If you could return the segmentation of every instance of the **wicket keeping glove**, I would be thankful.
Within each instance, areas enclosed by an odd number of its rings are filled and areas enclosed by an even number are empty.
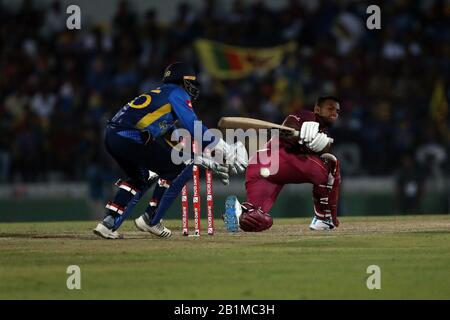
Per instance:
[[[239,141],[234,145],[235,149],[235,152],[234,165],[232,165],[231,169],[233,173],[237,174],[238,173],[244,173],[248,164],[248,154],[246,149],[244,145]]]
[[[221,181],[224,185],[228,185],[229,183],[229,169],[227,165],[218,163],[212,159],[204,157],[205,156],[197,156],[196,155],[194,164],[198,165],[208,170],[211,170],[215,175],[219,176],[219,177]]]
[[[246,149],[244,145],[239,141],[234,144],[227,144],[224,140],[220,139],[214,149],[221,152],[224,156],[226,164],[230,166],[230,169],[233,174],[243,173],[248,165],[248,154]]]

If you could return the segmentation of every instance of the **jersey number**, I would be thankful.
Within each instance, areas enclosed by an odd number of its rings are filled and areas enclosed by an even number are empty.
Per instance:
[[[152,98],[150,95],[146,94],[142,94],[136,98],[131,102],[129,104],[132,108],[139,109],[141,109],[146,107],[151,104]],[[151,90],[151,92],[158,94],[162,91],[158,89],[154,89],[156,90]]]
[[[150,95],[146,94],[142,94],[131,102],[129,104],[132,108],[141,109],[146,107],[151,103],[152,99]]]

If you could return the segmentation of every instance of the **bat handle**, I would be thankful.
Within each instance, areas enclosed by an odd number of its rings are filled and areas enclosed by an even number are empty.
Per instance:
[[[293,137],[299,137],[300,135],[300,131],[295,130],[293,133]],[[329,138],[329,141],[331,144],[334,143],[334,139],[333,138]]]

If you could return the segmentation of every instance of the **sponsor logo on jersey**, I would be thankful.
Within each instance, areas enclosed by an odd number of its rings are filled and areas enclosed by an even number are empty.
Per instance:
[[[159,127],[162,132],[165,132],[169,126],[169,123],[166,121],[163,121],[159,122]]]

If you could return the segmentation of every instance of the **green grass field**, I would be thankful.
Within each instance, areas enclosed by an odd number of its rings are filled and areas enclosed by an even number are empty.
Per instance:
[[[171,239],[157,239],[135,230],[130,220],[120,230],[126,238],[122,240],[104,240],[96,238],[91,231],[96,222],[14,223],[0,224],[0,299],[450,299],[450,216],[361,217],[343,217],[341,228],[331,232],[313,232],[308,230],[309,219],[275,219],[273,228],[266,232],[254,234],[249,233],[229,234],[224,231],[221,221],[217,221],[216,236],[181,237],[180,221],[166,221],[167,225],[173,228],[174,234]],[[66,270],[69,265],[78,265],[81,269],[81,290],[68,290],[66,286]],[[381,290],[369,290],[366,286],[368,265],[378,265],[381,269]]]

